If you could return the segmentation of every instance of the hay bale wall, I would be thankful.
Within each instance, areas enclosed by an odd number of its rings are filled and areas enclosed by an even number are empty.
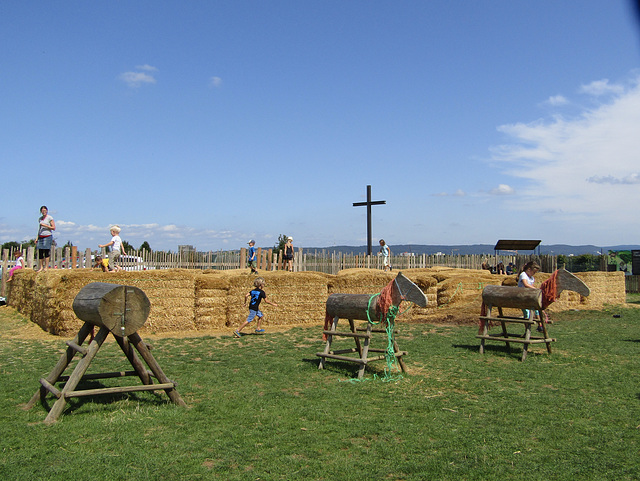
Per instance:
[[[171,332],[227,329],[238,326],[246,317],[249,309],[244,305],[244,296],[252,289],[255,276],[248,275],[246,270],[206,271],[179,269],[108,273],[95,270],[51,270],[41,273],[26,269],[16,272],[9,288],[8,303],[47,331],[55,334],[67,336],[76,333],[82,322],[75,317],[72,308],[73,300],[82,287],[92,282],[108,282],[135,286],[143,290],[151,302],[151,313],[141,332]],[[260,306],[265,314],[265,325],[280,326],[305,324],[320,325],[324,322],[325,301],[332,293],[377,294],[397,274],[368,269],[349,269],[334,275],[312,272],[289,273],[280,271],[264,272],[261,276],[265,279],[267,299],[278,304],[277,308],[264,303]],[[515,276],[493,275],[481,270],[441,268],[407,270],[402,272],[420,287],[427,296],[429,304],[426,308],[414,307],[401,315],[400,321],[423,321],[435,317],[439,319],[456,318],[476,322],[480,308],[482,290],[485,285],[514,284]],[[576,274],[591,288],[591,297],[584,298],[573,292],[563,292],[559,300],[550,307],[551,312],[572,309],[600,309],[606,305],[625,304],[625,287],[624,274],[620,272],[592,272]],[[537,286],[550,275],[540,273],[535,276]]]

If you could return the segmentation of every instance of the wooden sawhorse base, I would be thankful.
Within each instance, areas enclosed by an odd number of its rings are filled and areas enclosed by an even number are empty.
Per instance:
[[[146,345],[137,333],[132,334],[125,338],[114,335],[114,337],[135,370],[133,371],[102,373],[85,375],[86,371],[110,332],[106,327],[101,327],[98,333],[86,348],[81,345],[93,330],[93,325],[86,322],[72,341],[67,341],[67,349],[49,375],[45,378],[40,379],[41,386],[24,408],[29,410],[39,401],[43,401],[48,392],[57,398],[45,420],[46,425],[55,423],[63,411],[68,399],[77,397],[130,392],[164,390],[173,403],[183,406],[187,406],[175,388],[175,383],[168,379]],[[94,389],[75,390],[80,381],[88,379],[101,379],[136,375],[142,380],[142,385]],[[71,362],[77,352],[83,355],[70,376],[61,376]],[[136,349],[152,371],[147,370],[132,348]],[[55,387],[56,382],[65,382],[64,386],[61,390]],[[159,383],[153,384],[152,378],[156,379]]]
[[[327,337],[326,345],[324,351],[315,354],[321,358],[319,365],[319,369],[324,369],[325,363],[327,358],[356,363],[359,364],[358,375],[358,379],[363,379],[365,368],[369,362],[386,359],[386,349],[374,348],[370,347],[370,342],[374,333],[387,333],[386,329],[374,329],[372,323],[367,322],[366,327],[356,327],[355,323],[353,319],[348,319],[350,331],[346,332],[340,332],[336,330],[339,317],[334,317],[330,330],[324,330],[323,332]],[[331,350],[333,338],[336,337],[350,337],[354,339],[356,347],[339,350]],[[402,357],[408,354],[406,351],[400,351],[397,343],[394,339],[393,344],[394,354],[401,368],[402,372],[406,372],[406,367]],[[369,357],[369,353],[384,353],[381,355],[377,355],[373,357]],[[357,357],[343,355],[345,354],[356,354]]]
[[[550,338],[548,334],[547,329],[542,310],[529,310],[529,318],[519,317],[504,316],[501,308],[498,308],[499,312],[499,317],[491,317],[491,308],[489,306],[487,316],[481,316],[480,319],[485,321],[483,331],[475,337],[481,339],[481,341],[479,353],[483,354],[486,340],[505,342],[507,349],[510,349],[510,343],[523,343],[523,349],[521,361],[525,360],[527,356],[528,350],[530,344],[536,344],[545,343],[549,354],[551,354],[551,342],[555,342],[556,338]],[[510,323],[523,324],[525,328],[524,334],[516,334],[508,333],[506,325]],[[531,329],[538,323],[534,319],[536,312],[542,321],[542,336],[535,335],[531,335]],[[502,334],[488,334],[489,322],[501,322]]]

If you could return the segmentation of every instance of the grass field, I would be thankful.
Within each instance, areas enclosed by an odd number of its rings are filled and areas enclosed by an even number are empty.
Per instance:
[[[171,404],[163,392],[73,399],[56,425],[45,426],[46,408],[39,404],[28,412],[20,408],[38,388],[38,379],[49,373],[65,348],[64,339],[20,338],[19,332],[30,324],[8,308],[0,308],[0,480],[85,480],[353,480],[376,479],[395,480],[589,480],[640,479],[640,309],[624,308],[556,314],[550,332],[556,339],[551,357],[537,345],[522,364],[519,348],[508,354],[503,345],[489,344],[484,355],[478,353],[477,327],[398,323],[400,348],[409,351],[406,361],[410,372],[398,381],[382,382],[384,363],[376,363],[363,382],[354,381],[356,364],[335,361],[319,372],[316,352],[322,350],[321,328],[298,328],[266,335],[147,339],[166,374],[175,381],[188,409]],[[109,341],[100,351],[90,370],[96,372],[130,369],[116,343]],[[90,381],[90,388],[135,383],[135,379]]]

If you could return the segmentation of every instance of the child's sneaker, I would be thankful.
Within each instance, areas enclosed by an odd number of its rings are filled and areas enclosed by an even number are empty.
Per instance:
[[[265,331],[265,329],[257,329],[256,328],[255,333],[264,333]]]
[[[234,330],[234,336],[238,338],[239,338],[243,335],[237,330]]]

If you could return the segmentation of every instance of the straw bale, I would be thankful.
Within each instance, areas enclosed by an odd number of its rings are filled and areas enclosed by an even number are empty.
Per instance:
[[[360,268],[350,269],[341,271],[328,282],[328,294],[336,293],[359,294],[377,294],[392,280],[396,277],[397,273]]]
[[[288,325],[304,323],[322,323],[324,319],[324,312],[327,295],[327,280],[332,277],[326,274],[314,272],[305,272],[293,273],[278,271],[280,272],[267,272],[260,276],[265,279],[265,291],[269,300],[278,304],[278,308],[264,303],[260,306],[265,315],[264,319],[265,325]],[[244,299],[246,295],[253,287],[254,276],[248,276],[245,270],[242,274],[229,276],[229,286],[226,315],[227,319],[226,326],[237,326],[246,320],[248,309],[244,304]]]
[[[76,333],[82,322],[75,317],[72,310],[73,299],[84,286],[91,282],[109,282],[140,287],[151,301],[151,313],[141,331],[156,332],[215,329],[236,327],[246,319],[248,308],[243,304],[245,296],[252,288],[256,276],[249,274],[247,269],[227,271],[203,271],[178,269],[107,273],[96,270],[51,270],[40,274],[28,269],[18,272],[8,287],[7,302],[48,332],[65,335]],[[269,300],[278,303],[278,308],[262,303],[266,325],[323,324],[327,297],[333,293],[376,294],[398,273],[369,269],[349,269],[334,275],[311,272],[260,272],[266,283],[265,289]],[[516,276],[493,275],[487,271],[449,268],[431,268],[427,269],[408,269],[402,272],[420,287],[427,296],[428,304],[426,308],[413,307],[401,316],[400,320],[422,321],[434,315],[442,319],[469,317],[468,322],[477,322],[483,286],[490,284],[515,284]],[[626,299],[623,273],[594,272],[578,274],[592,290],[588,299],[566,290],[549,310],[582,309],[598,309],[611,304],[624,304]],[[536,278],[537,285],[550,276],[546,273],[537,273]],[[403,303],[401,312],[410,306]]]

